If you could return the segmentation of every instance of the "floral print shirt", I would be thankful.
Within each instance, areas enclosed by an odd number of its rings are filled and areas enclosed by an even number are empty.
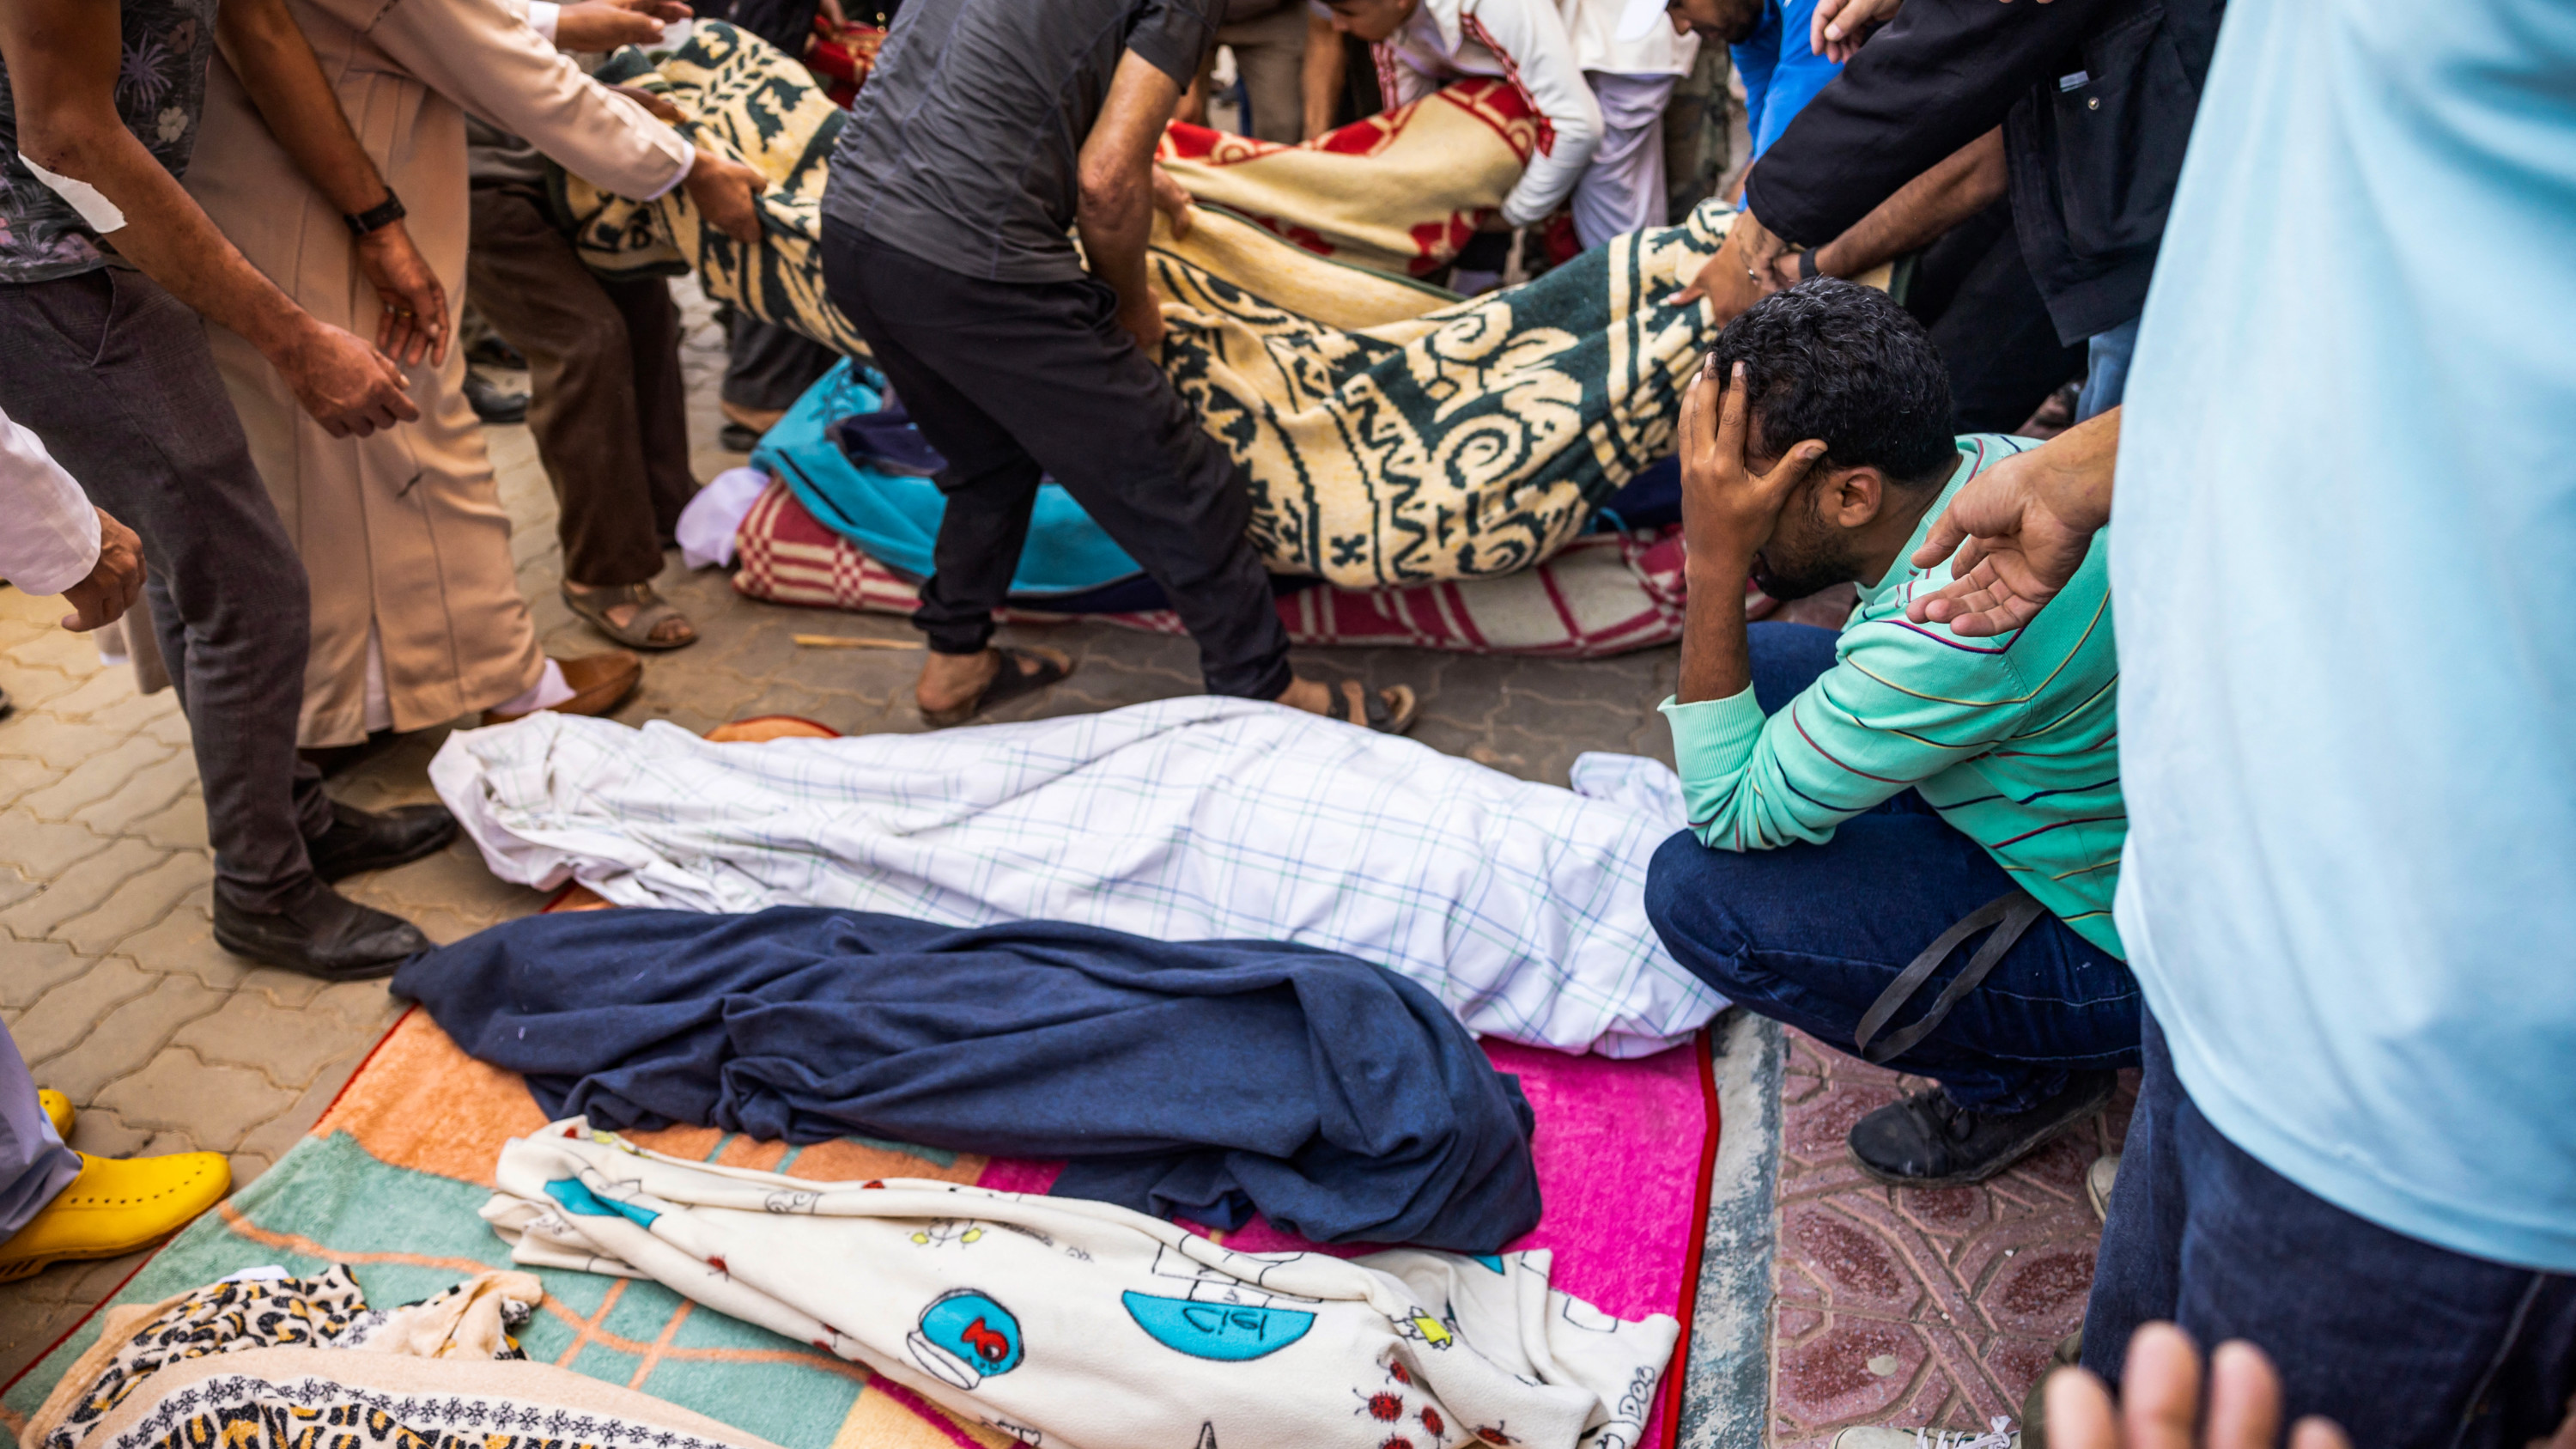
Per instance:
[[[174,177],[183,176],[195,144],[213,48],[216,0],[123,0],[121,7],[121,61],[115,87],[116,108],[130,130]],[[50,280],[94,270],[114,261],[113,253],[70,204],[31,172],[19,154],[14,91],[4,62],[0,64],[0,282],[21,283]]]

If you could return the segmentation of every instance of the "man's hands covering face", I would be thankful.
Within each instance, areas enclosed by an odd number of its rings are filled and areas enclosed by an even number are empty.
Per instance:
[[[1703,566],[1711,570],[1710,585],[1740,588],[1755,555],[1770,541],[1787,500],[1827,451],[1822,441],[1805,440],[1788,449],[1768,471],[1755,472],[1745,456],[1750,428],[1745,369],[1739,361],[1722,395],[1710,361],[1686,394],[1680,424],[1680,455],[1685,536],[1695,588]]]

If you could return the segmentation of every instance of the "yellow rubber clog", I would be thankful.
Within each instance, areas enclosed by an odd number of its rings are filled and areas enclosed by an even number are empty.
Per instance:
[[[183,1226],[219,1202],[230,1186],[229,1165],[221,1154],[197,1152],[135,1159],[107,1159],[82,1154],[82,1172],[42,1211],[0,1246],[0,1283],[23,1278],[56,1261],[113,1257],[138,1250]]]
[[[69,1099],[62,1093],[50,1090],[38,1090],[39,1105],[50,1121],[58,1136],[68,1143],[73,1131],[75,1120],[75,1111]]]

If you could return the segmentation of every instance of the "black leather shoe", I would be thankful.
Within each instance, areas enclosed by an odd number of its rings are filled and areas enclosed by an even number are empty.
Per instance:
[[[466,376],[463,389],[470,406],[480,420],[487,424],[520,424],[526,420],[529,399],[525,392],[510,391],[469,369]]]
[[[414,926],[400,918],[349,900],[319,880],[312,880],[278,913],[253,913],[234,908],[218,896],[214,910],[214,937],[226,950],[265,964],[332,981],[356,981],[390,976],[411,956],[433,949],[432,943]]]
[[[336,881],[357,873],[389,868],[419,859],[444,847],[457,834],[458,822],[443,805],[429,804],[403,807],[375,814],[336,801],[332,805],[333,823],[324,836],[306,841],[314,872],[324,881]]]
[[[2115,1071],[2072,1072],[2065,1087],[2030,1110],[2011,1114],[1982,1112],[1960,1107],[1940,1088],[1918,1093],[1867,1114],[1849,1131],[1848,1143],[1855,1161],[1872,1179],[1898,1186],[1941,1187],[1978,1183],[1998,1174],[2046,1142],[2097,1114],[2109,1102],[2116,1084]]]

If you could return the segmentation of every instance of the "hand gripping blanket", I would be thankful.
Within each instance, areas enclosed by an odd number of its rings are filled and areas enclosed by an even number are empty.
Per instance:
[[[549,1117],[577,1115],[610,1129],[689,1124],[804,1145],[849,1134],[993,1156],[1071,1160],[1051,1190],[1233,1231],[1259,1214],[1314,1243],[1373,1242],[1491,1253],[1531,1230],[1541,1217],[1528,1103],[1434,996],[1396,974],[1337,953],[1267,942],[1163,943],[1089,927],[1030,922],[962,929],[861,912],[777,907],[741,917],[639,909],[541,915],[499,925],[408,962],[394,980],[471,1056],[520,1074]]]
[[[651,1278],[705,1305],[855,1361],[956,1413],[1039,1449],[1451,1449],[1477,1442],[1543,1449],[1630,1449],[1679,1332],[1671,1317],[1622,1322],[1550,1288],[1547,1251],[1469,1258],[1406,1250],[1350,1261],[1315,1253],[1245,1254],[1112,1204],[1027,1196],[917,1178],[828,1183],[692,1162],[642,1150],[573,1118],[503,1148],[485,1217],[511,1245],[514,1262]]]
[[[909,735],[718,744],[661,721],[642,728],[543,712],[505,726],[452,733],[431,765],[431,779],[500,878],[547,889],[575,879],[616,904],[739,913],[785,903],[877,911],[947,924],[1061,920],[1165,940],[1284,939],[1382,964],[1426,987],[1477,1033],[1572,1052],[1641,1056],[1685,1040],[1724,1002],[1666,954],[1645,914],[1643,888],[1653,850],[1681,824],[1676,781],[1658,762],[1594,754],[1578,762],[1575,779],[1596,795],[1642,780],[1654,806],[1527,782],[1423,746],[1268,703],[1193,696],[1082,716]]]
[[[1306,251],[1249,222],[1206,207],[1185,241],[1159,234],[1148,272],[1166,307],[1162,365],[1210,431],[1243,464],[1253,489],[1255,541],[1270,569],[1362,588],[1503,575],[1540,563],[1578,535],[1594,508],[1637,472],[1672,451],[1681,390],[1715,332],[1706,305],[1671,300],[1719,244],[1733,213],[1710,201],[1680,225],[1624,235],[1520,286],[1462,302]],[[682,192],[635,204],[566,177],[562,202],[586,261],[604,272],[695,266],[712,296],[855,355],[865,349],[824,293],[816,249],[829,150],[843,122],[802,67],[728,26],[710,21],[655,72],[630,50],[601,74],[657,91],[691,118],[684,129],[719,154],[740,154],[773,182],[760,201],[765,240],[748,249],[704,225]],[[1264,215],[1284,231],[1343,205],[1331,184],[1301,208],[1284,169]],[[1434,187],[1404,228],[1450,226],[1457,200]],[[1342,156],[1353,172],[1331,171],[1348,188],[1373,158]]]

